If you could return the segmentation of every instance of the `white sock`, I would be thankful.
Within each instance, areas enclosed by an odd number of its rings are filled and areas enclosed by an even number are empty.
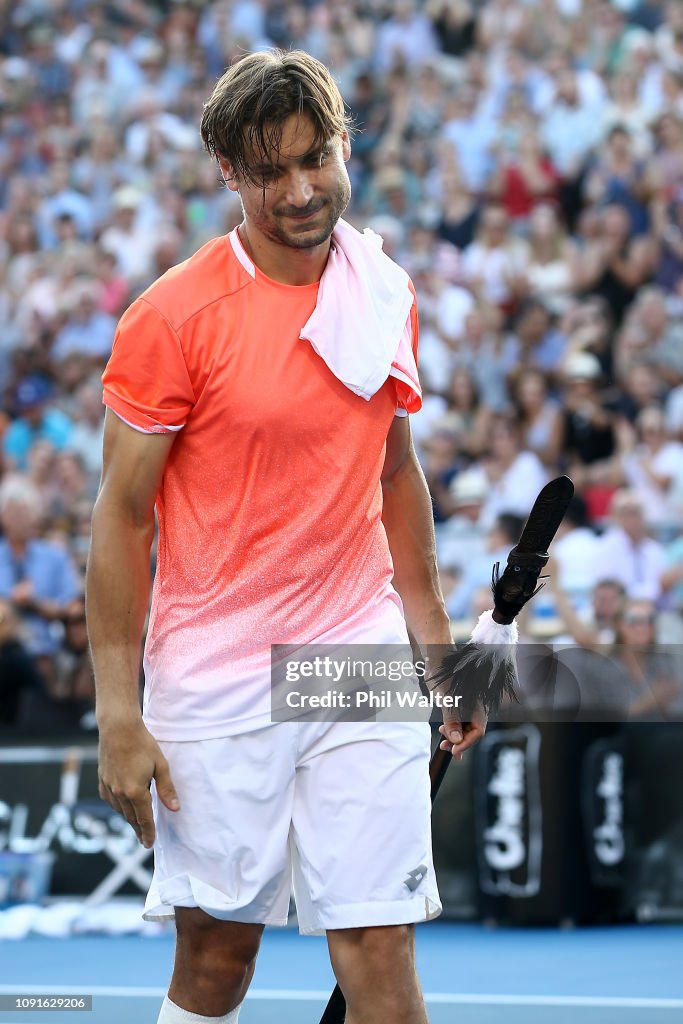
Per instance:
[[[158,1018],[157,1024],[238,1024],[238,1020],[241,1004],[225,1015],[219,1017],[213,1016],[205,1016],[188,1011],[178,1006],[166,996]]]

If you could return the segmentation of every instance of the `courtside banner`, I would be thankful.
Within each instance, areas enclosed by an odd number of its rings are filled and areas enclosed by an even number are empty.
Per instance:
[[[626,848],[624,797],[625,765],[621,741],[622,724],[561,722],[495,724],[474,750],[474,791],[475,837],[480,895],[479,910],[483,917],[508,923],[541,925],[562,922],[605,922],[619,920]]]
[[[535,725],[523,725],[512,729],[489,733],[481,740],[477,756],[477,771],[475,787],[475,816],[479,840],[477,847],[480,886],[484,893],[520,897],[534,896],[541,890],[542,834],[542,814],[539,759],[540,755],[540,733]]]
[[[680,645],[656,645],[646,650],[619,644],[588,649],[569,644],[519,643],[515,648],[517,701],[509,700],[488,718],[492,722],[585,722],[617,723],[631,720],[662,722],[683,720],[683,652]],[[274,645],[271,649],[271,721],[424,721],[441,714],[458,716],[462,697],[430,685],[430,675],[437,671],[442,658],[453,648],[432,646],[427,659],[417,657],[408,644],[313,644],[305,645]],[[466,691],[468,678],[476,688],[479,674],[495,671],[501,660],[500,644],[481,644],[469,658],[459,686]]]
[[[582,761],[580,777],[580,791],[582,806],[585,842],[591,881],[594,885],[607,886],[619,886],[623,884],[626,843],[624,815],[625,789],[625,762],[622,738],[614,735],[596,740],[585,749]]]
[[[95,904],[116,895],[145,894],[151,879],[152,851],[140,846],[131,826],[98,796],[97,747],[91,744],[66,744],[62,743],[0,747],[0,855],[6,855],[0,873],[6,875],[5,899],[9,900],[22,884],[26,890],[35,863],[49,858],[51,866],[50,894],[55,895],[87,896]]]

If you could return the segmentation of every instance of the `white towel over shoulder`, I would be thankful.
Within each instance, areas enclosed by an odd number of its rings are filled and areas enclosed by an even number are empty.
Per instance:
[[[332,234],[332,247],[320,284],[316,308],[300,333],[300,339],[308,341],[338,379],[354,393],[368,401],[391,375],[404,385],[399,391],[402,405],[411,413],[421,407],[421,390],[411,343],[410,311],[414,300],[407,274],[382,251],[382,238],[368,228],[362,233],[341,219]]]

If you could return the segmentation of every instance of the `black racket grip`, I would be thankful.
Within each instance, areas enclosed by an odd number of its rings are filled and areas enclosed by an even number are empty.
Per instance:
[[[346,1003],[345,998],[337,984],[332,993],[322,1016],[320,1020],[320,1024],[343,1024],[346,1016]]]

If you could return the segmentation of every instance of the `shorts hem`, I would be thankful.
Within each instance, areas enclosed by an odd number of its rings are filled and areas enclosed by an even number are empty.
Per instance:
[[[212,908],[208,906],[197,907],[210,916],[223,921],[229,921],[237,923],[256,924],[271,927],[286,928],[289,922],[289,916],[282,918],[274,918],[254,916],[249,916],[239,911],[230,912],[222,908]],[[175,907],[163,905],[158,905],[142,913],[142,920],[149,922],[161,922],[175,919]]]
[[[299,931],[301,935],[324,935],[328,930],[421,923],[438,917],[442,911],[442,906],[439,900],[431,896],[419,896],[408,900],[348,904],[331,907],[305,919],[299,918]]]
[[[283,900],[280,900],[280,907],[267,908],[253,903],[240,903],[212,885],[205,883],[188,873],[163,882],[153,879],[142,916],[145,921],[161,921],[175,918],[175,907],[198,908],[218,920],[283,927],[288,923],[289,902],[287,899],[287,912],[283,913],[284,907]]]

